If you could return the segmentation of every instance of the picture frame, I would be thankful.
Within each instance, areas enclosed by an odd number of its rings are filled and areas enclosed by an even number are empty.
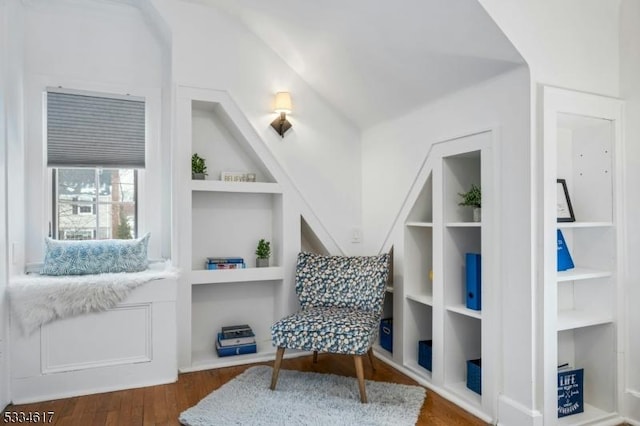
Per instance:
[[[565,179],[557,179],[557,222],[575,222],[575,217]]]

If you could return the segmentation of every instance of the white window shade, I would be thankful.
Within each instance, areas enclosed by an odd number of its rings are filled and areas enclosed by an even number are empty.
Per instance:
[[[52,167],[90,167],[113,168],[145,168],[145,103],[143,99],[124,96],[105,97],[88,94],[63,92],[49,89],[47,93],[47,166]]]

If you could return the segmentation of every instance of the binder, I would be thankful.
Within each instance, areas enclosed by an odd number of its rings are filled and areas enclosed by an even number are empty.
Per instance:
[[[466,263],[466,304],[467,308],[475,310],[481,310],[481,255],[476,253],[466,253],[465,257]]]

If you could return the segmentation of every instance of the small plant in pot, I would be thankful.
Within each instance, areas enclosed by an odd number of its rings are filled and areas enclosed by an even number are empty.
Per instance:
[[[481,222],[481,188],[474,184],[472,184],[470,190],[464,193],[457,193],[462,197],[462,201],[458,205],[464,206],[468,206],[473,207],[473,222]]]
[[[270,242],[263,239],[260,239],[257,246],[255,253],[257,257],[256,262],[256,267],[269,267],[269,260],[271,252]]]
[[[193,153],[191,161],[192,161],[192,179],[200,180],[204,180],[207,173],[206,174],[207,167],[204,159],[200,157],[197,153]]]

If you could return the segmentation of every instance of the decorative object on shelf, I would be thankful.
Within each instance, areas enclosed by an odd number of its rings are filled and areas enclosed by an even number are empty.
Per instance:
[[[418,364],[420,365],[429,371],[432,371],[432,340],[422,340],[418,342]]]
[[[292,127],[290,122],[286,118],[286,114],[290,114],[292,110],[292,106],[291,97],[288,92],[278,92],[275,97],[274,112],[278,113],[281,115],[270,124],[283,139],[284,137],[284,133]]]
[[[269,259],[271,252],[270,242],[263,239],[260,239],[257,246],[255,253],[257,257],[256,262],[256,267],[269,267]]]
[[[557,179],[557,222],[574,222],[575,218],[567,187],[566,180],[564,179]]]
[[[207,170],[206,161],[196,153],[194,153],[191,160],[192,162],[192,179],[199,180],[204,180],[206,175],[207,175],[206,170]]]
[[[557,271],[563,271],[574,268],[574,264],[568,248],[565,241],[562,231],[558,229],[557,232]]]
[[[256,182],[256,173],[232,172],[221,172],[220,179],[225,182]]]
[[[476,253],[465,253],[466,269],[466,307],[473,310],[481,310],[481,255]]]
[[[470,190],[465,193],[457,193],[464,199],[458,205],[464,206],[468,206],[473,207],[473,222],[481,222],[481,188],[474,184],[472,184]]]
[[[393,318],[385,318],[380,321],[380,328],[379,333],[380,343],[381,347],[388,351],[392,353],[393,351]]]
[[[467,378],[466,387],[479,394],[482,394],[481,366],[481,359],[467,360]]]
[[[572,369],[567,366],[560,366],[558,370],[558,385],[557,389],[558,399],[558,418],[584,412],[584,398],[583,389],[584,369]]]

